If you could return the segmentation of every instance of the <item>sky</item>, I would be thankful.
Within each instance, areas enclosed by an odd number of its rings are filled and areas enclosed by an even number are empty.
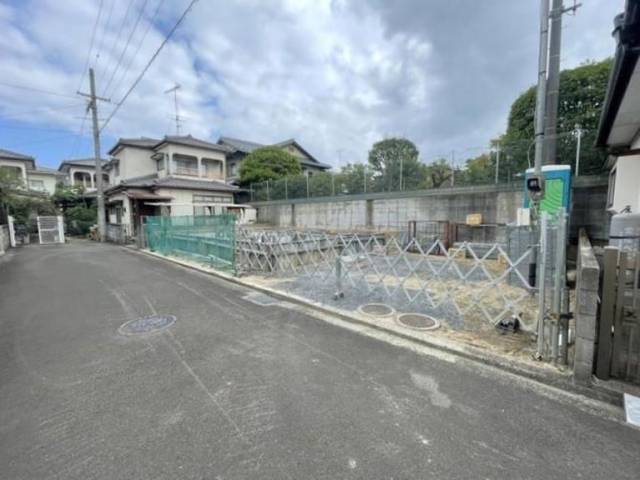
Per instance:
[[[405,136],[417,145],[424,163],[452,153],[460,161],[486,151],[490,140],[505,131],[510,106],[514,99],[536,81],[539,19],[538,0],[199,0],[139,83],[102,132],[102,151],[105,155],[120,137],[159,137],[176,132],[173,94],[164,92],[177,84],[181,133],[215,142],[221,135],[272,144],[292,137],[322,162],[338,167],[349,162],[364,162],[373,142],[392,136]],[[56,168],[63,159],[93,156],[90,116],[86,117],[86,101],[76,93],[89,91],[87,66],[95,68],[97,92],[109,100],[99,104],[100,121],[105,122],[191,0],[0,0],[0,147],[36,157],[38,165]],[[624,0],[583,0],[576,14],[563,16],[561,68],[572,68],[588,60],[600,60],[613,54],[615,45],[611,36],[613,17],[624,9]]]

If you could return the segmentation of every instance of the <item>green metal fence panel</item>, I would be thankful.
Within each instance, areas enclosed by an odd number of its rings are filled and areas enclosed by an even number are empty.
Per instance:
[[[148,249],[166,255],[180,255],[198,261],[204,261],[216,267],[231,270],[235,270],[235,232],[236,216],[232,214],[221,214],[223,215],[197,216],[150,216],[145,219],[145,230]]]

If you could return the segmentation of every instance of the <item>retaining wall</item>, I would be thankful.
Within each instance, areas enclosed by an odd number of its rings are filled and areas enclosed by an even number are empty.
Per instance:
[[[447,188],[422,191],[363,194],[358,195],[286,200],[252,203],[257,209],[258,222],[283,227],[317,228],[337,230],[380,229],[392,227],[406,228],[407,221],[444,221],[464,223],[468,213],[482,213],[484,223],[506,224],[515,222],[518,208],[523,205],[524,193],[522,183],[507,185],[493,185]],[[571,237],[577,242],[578,228],[584,227],[593,241],[602,242],[607,241],[609,220],[606,212],[607,179],[602,177],[578,177],[574,182],[572,198]]]

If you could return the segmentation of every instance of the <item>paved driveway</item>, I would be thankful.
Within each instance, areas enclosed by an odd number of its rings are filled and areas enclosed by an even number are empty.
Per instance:
[[[593,413],[588,404],[471,362],[414,351],[317,319],[287,305],[259,306],[242,298],[250,291],[118,247],[81,242],[60,246],[30,246],[0,257],[0,477],[10,479],[262,479],[585,478],[640,478],[640,432]],[[127,320],[155,313],[177,315],[177,323],[160,334],[124,337],[117,330]]]

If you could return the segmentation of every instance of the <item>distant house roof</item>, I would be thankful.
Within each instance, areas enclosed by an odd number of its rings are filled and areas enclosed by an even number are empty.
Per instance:
[[[628,148],[640,130],[640,105],[638,101],[640,94],[640,64],[637,60],[640,56],[640,0],[626,0],[625,12],[615,17],[613,34],[617,41],[616,52],[601,116],[595,145],[602,147],[606,146],[621,149]]]
[[[29,174],[34,174],[32,173],[60,176],[64,176],[64,173],[57,170],[46,167],[36,167],[35,169],[29,170]]]
[[[204,180],[188,179],[169,176],[158,178],[155,174],[126,179],[119,184],[107,190],[113,192],[130,188],[147,188],[152,190],[156,190],[160,188],[169,188],[193,190],[202,190],[224,192],[234,192],[239,191],[238,187],[233,186],[225,183],[211,180]]]
[[[273,144],[264,144],[228,137],[222,136],[217,143],[228,146],[239,152],[248,154],[259,148],[268,146],[285,147],[292,145],[305,154],[309,159],[299,159],[301,164],[326,169],[332,168],[331,166],[320,162],[306,150],[294,139],[290,139]]]
[[[125,146],[155,150],[166,144],[172,144],[188,146],[227,153],[232,151],[228,147],[196,138],[190,135],[181,136],[171,135],[167,135],[160,139],[156,139],[147,137],[133,138],[120,138],[116,144],[109,150],[108,154],[113,155],[121,148]]]
[[[190,135],[184,136],[166,136],[153,148],[158,148],[165,144],[176,144],[206,149],[228,153],[232,151],[232,149],[226,146],[215,143],[213,143],[195,138]]]
[[[63,160],[58,168],[59,171],[67,170],[67,167],[75,166],[90,167],[95,167],[95,158],[82,158],[80,159],[71,159]],[[103,166],[107,164],[109,160],[102,159]]]
[[[31,169],[35,168],[35,160],[32,156],[26,155],[8,150],[0,148],[0,158],[12,160],[16,160],[28,162],[31,164]]]

